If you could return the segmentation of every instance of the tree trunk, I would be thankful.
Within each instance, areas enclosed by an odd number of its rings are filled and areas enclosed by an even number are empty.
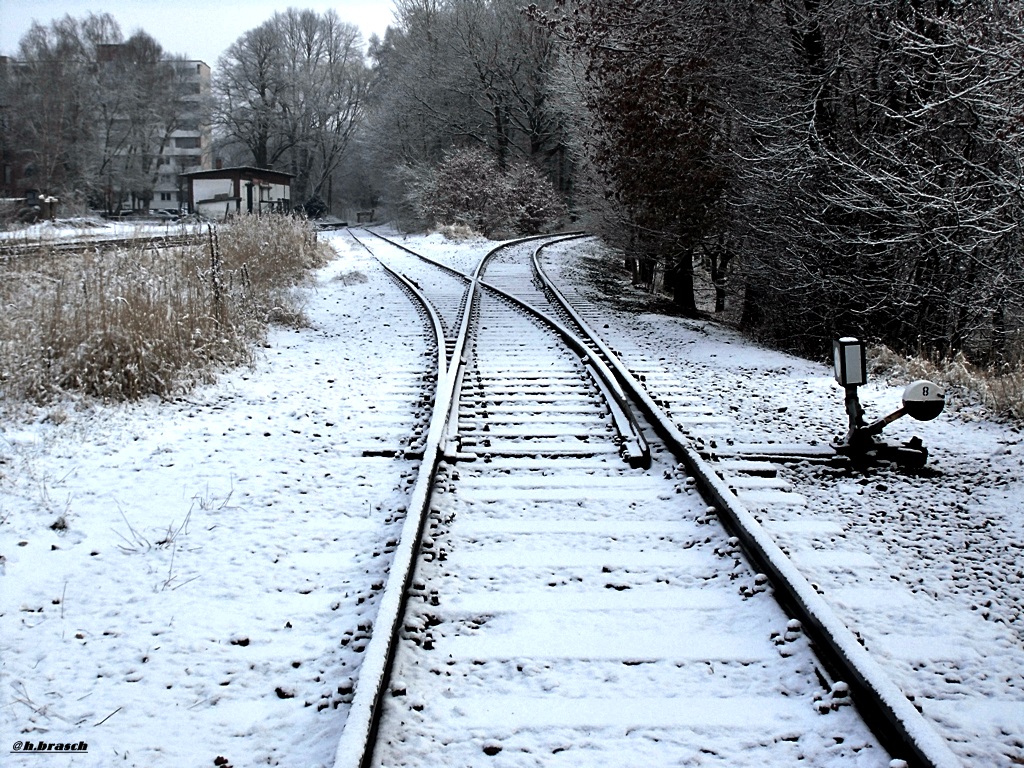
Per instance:
[[[709,254],[711,277],[715,291],[715,313],[724,312],[726,308],[727,286],[727,268],[735,254],[724,246],[724,236],[720,236],[718,247],[712,249]]]
[[[1008,345],[1008,336],[1006,318],[1005,302],[1004,298],[1000,296],[994,309],[991,323],[992,331],[989,363],[991,367],[1000,367],[1009,362]]]
[[[624,258],[624,268],[629,272],[632,284],[636,286],[638,275],[638,264],[637,259],[633,256],[626,255]]]
[[[744,295],[743,306],[740,323],[740,328],[747,331],[755,330],[764,322],[764,314],[756,291],[749,283],[744,290]]]
[[[700,314],[696,304],[692,253],[686,253],[668,264],[666,270],[666,285],[673,291],[673,303],[678,310],[687,317],[696,317]]]
[[[724,275],[721,279],[714,282],[715,292],[715,313],[721,313],[725,311],[726,307],[726,300],[727,290]]]
[[[641,257],[635,261],[636,267],[633,284],[636,286],[651,290],[654,284],[656,261],[648,257]]]

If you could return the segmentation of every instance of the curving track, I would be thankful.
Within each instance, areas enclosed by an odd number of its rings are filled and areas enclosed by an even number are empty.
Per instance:
[[[774,564],[743,529],[726,531],[717,515],[736,528],[727,511],[707,504],[722,497],[663,423],[637,417],[615,379],[601,376],[615,358],[534,274],[535,245],[520,242],[497,248],[473,276],[418,257],[395,243],[361,236],[361,242],[433,309],[448,353],[439,365],[437,401],[436,455],[426,452],[420,518],[408,521],[391,574],[393,598],[385,598],[335,765],[592,765],[720,763],[730,765],[788,764],[802,760],[815,765],[882,765],[889,756],[852,706],[848,683],[835,681],[835,648],[819,659],[794,614],[813,625],[813,640],[828,629]],[[906,726],[905,711],[878,715],[878,703],[864,692],[878,683],[870,670],[851,686],[885,741],[913,764],[951,764],[927,733],[893,734],[890,720]]]
[[[394,558],[374,619],[362,615],[356,652],[365,651],[336,765],[654,765],[675,764],[770,765],[889,765],[889,752],[915,765],[953,766],[961,764],[830,609],[736,497],[756,500],[759,514],[766,504],[793,505],[795,496],[768,461],[752,461],[756,434],[701,441],[717,420],[714,410],[678,386],[650,350],[626,368],[588,327],[602,322],[599,313],[574,310],[542,276],[535,243],[515,243],[497,248],[478,266],[436,264],[368,232],[358,238],[401,282],[432,334],[435,365],[430,427],[413,435],[376,435],[363,454],[422,459],[402,532],[382,550]],[[784,457],[786,446],[774,446],[768,458]],[[145,239],[154,248],[180,243]],[[25,251],[3,249],[0,258]]]

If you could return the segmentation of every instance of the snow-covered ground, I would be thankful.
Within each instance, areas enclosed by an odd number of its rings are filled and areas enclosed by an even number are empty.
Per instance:
[[[427,415],[418,410],[429,358],[407,298],[344,232],[330,236],[339,253],[308,293],[309,328],[274,330],[254,370],[237,370],[177,401],[114,406],[72,402],[0,421],[0,750],[4,765],[39,765],[38,758],[11,753],[15,742],[88,743],[88,754],[60,757],[60,766],[330,765],[351,695],[349,688],[415,464],[396,458],[364,456],[364,449],[391,448]],[[1024,447],[1019,429],[987,421],[965,406],[922,426],[904,420],[886,429],[896,440],[919,432],[932,454],[927,471],[850,474],[807,463],[782,467],[783,486],[737,490],[854,627],[897,679],[954,740],[968,764],[987,766],[1024,763],[1024,692],[1021,688],[1024,570]],[[634,365],[664,377],[665,398],[708,397],[711,414],[690,420],[690,433],[725,443],[769,440],[824,443],[843,428],[842,396],[827,367],[761,349],[713,325],[635,311],[622,284],[602,330]],[[458,246],[435,237],[407,239],[408,245],[465,265],[491,246],[477,241]],[[556,259],[563,284],[585,286],[586,267],[601,257],[565,245]],[[903,386],[874,382],[861,395],[872,417],[896,409]],[[588,301],[607,303],[608,297],[584,287]]]
[[[729,483],[890,674],[969,765],[988,766],[1024,764],[1024,685],[1019,674],[1024,661],[1024,437],[1019,426],[988,421],[976,406],[954,400],[940,418],[923,424],[906,417],[885,428],[885,438],[896,445],[918,434],[931,452],[927,468],[917,472],[884,467],[860,473],[812,462],[779,463],[777,478],[761,479],[728,470],[733,450],[756,444],[800,444],[822,446],[847,429],[842,392],[829,367],[760,348],[720,325],[637,311],[647,299],[622,280],[602,280],[603,289],[595,288],[585,276],[607,267],[612,257],[593,241],[552,247],[548,263],[563,285],[577,287],[572,296],[601,319],[601,332],[636,372],[643,373],[651,390],[668,404],[679,425],[704,447],[718,446]],[[905,382],[873,381],[859,391],[870,420],[898,409]]]
[[[350,249],[342,236],[339,257],[321,272],[305,308],[310,328],[273,331],[256,369],[230,372],[218,383],[174,402],[116,406],[71,403],[0,425],[0,763],[39,766],[38,757],[10,753],[15,742],[88,743],[88,754],[61,758],[61,765],[212,766],[219,756],[236,765],[326,766],[332,762],[368,623],[415,464],[410,461],[362,455],[365,450],[394,448],[421,419],[422,371],[430,362],[413,307],[360,248]]]

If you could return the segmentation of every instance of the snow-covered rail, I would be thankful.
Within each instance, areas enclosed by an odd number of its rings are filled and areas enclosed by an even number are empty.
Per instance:
[[[438,470],[448,412],[446,405],[452,398],[457,379],[450,362],[452,347],[443,322],[434,305],[414,282],[382,261],[387,270],[411,296],[428,319],[427,326],[433,333],[432,342],[436,352],[434,403],[427,433],[423,439],[421,462],[412,488],[403,526],[395,547],[370,637],[366,647],[346,725],[336,752],[335,764],[341,766],[364,765],[378,730],[380,713],[406,607],[417,558],[420,551],[433,480]],[[468,312],[454,344],[457,348],[464,343]],[[358,242],[372,252],[363,242],[356,238]]]
[[[864,648],[854,633],[850,631],[755,518],[744,506],[716,470],[708,464],[644,385],[607,345],[591,332],[585,319],[561,293],[543,270],[540,258],[542,246],[533,251],[532,270],[543,289],[534,292],[538,299],[553,303],[595,340],[600,352],[613,368],[625,387],[697,482],[706,498],[713,502],[718,516],[739,541],[745,554],[758,569],[768,574],[777,598],[791,615],[797,616],[831,674],[851,687],[852,695],[862,714],[886,747],[912,765],[957,767],[961,763],[945,742]],[[738,470],[755,473],[764,470],[762,466]]]
[[[582,354],[563,341],[582,327],[556,329],[498,292],[515,293],[571,326],[572,315],[544,301],[528,272],[533,246],[518,244],[496,250],[495,258],[461,283],[487,286],[478,297],[453,301],[453,278],[407,261],[409,283],[429,294],[447,281],[437,304],[461,307],[460,339],[443,387],[459,394],[455,406],[438,408],[448,419],[430,492],[421,499],[427,517],[417,525],[422,546],[407,553],[413,569],[401,581],[405,612],[393,623],[396,630],[379,664],[364,667],[360,687],[374,690],[374,705],[361,712],[359,688],[335,765],[543,764],[590,765],[681,762],[707,754],[731,765],[787,764],[802,759],[816,765],[880,764],[889,757],[850,703],[846,681],[834,682],[796,621],[770,597],[774,586],[741,551],[741,538],[717,526],[721,506],[709,507],[705,493],[714,480],[685,467],[651,422],[637,426],[651,446],[650,466],[624,464],[607,394],[586,373],[587,364],[607,356],[592,345]],[[920,755],[893,752],[923,765]]]
[[[396,243],[367,230],[368,235],[375,235],[371,240],[365,233],[349,233],[352,237],[371,253],[375,253],[385,266],[395,274],[401,274],[414,285],[416,289],[424,292],[423,299],[436,313],[443,330],[443,337],[448,360],[450,361],[457,342],[473,278],[453,268],[426,259]]]

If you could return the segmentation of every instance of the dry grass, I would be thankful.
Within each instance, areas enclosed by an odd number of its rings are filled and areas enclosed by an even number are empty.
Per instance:
[[[110,400],[132,400],[151,395],[166,397],[186,390],[198,382],[209,381],[219,367],[250,362],[254,344],[264,337],[267,323],[284,316],[292,323],[301,322],[301,312],[295,308],[291,290],[325,257],[312,231],[304,222],[286,217],[239,217],[209,234],[201,245],[186,248],[45,254],[0,261],[0,394],[9,402],[50,403],[68,391]]]
[[[872,373],[894,380],[907,382],[918,379],[930,379],[954,389],[960,400],[977,402],[996,415],[1018,420],[1024,419],[1024,367],[1008,368],[1002,371],[991,371],[973,365],[961,355],[938,366],[922,358],[909,358],[900,356],[885,346],[869,349],[869,363]]]

